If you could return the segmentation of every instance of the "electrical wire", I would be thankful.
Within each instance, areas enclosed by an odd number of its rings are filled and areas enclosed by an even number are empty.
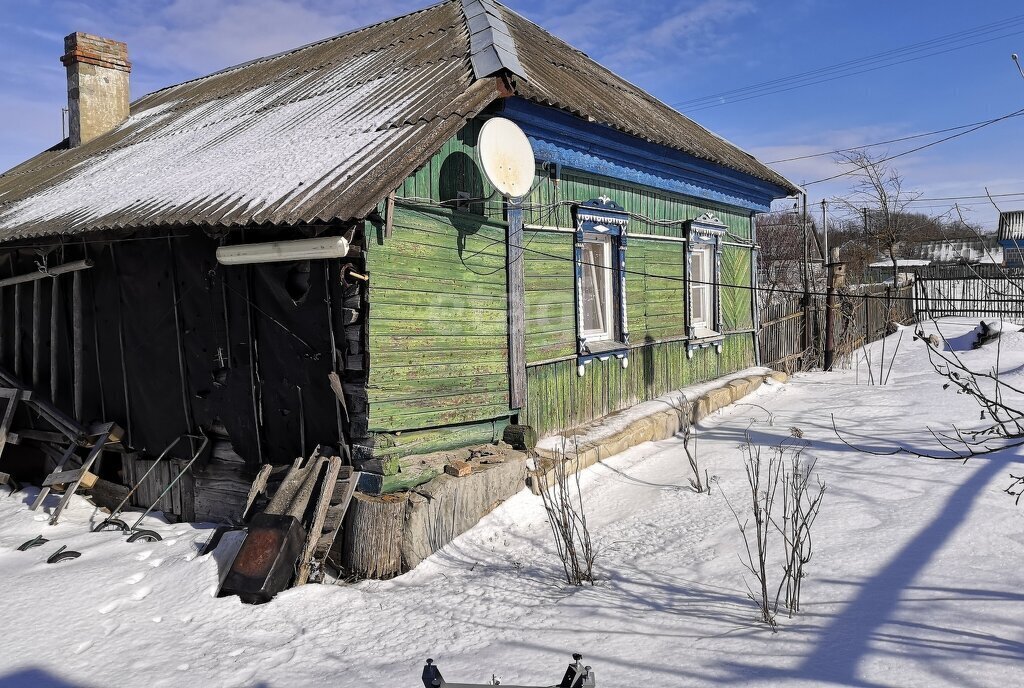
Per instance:
[[[985,120],[943,129],[920,133],[878,142],[863,144],[858,146],[798,156],[765,162],[765,164],[776,164],[828,156],[840,153],[853,152],[869,148],[921,138],[960,130],[983,124],[991,124],[998,120]],[[1022,116],[1018,114],[1012,116]]]
[[[672,107],[680,107],[692,112],[777,94],[900,65],[968,48],[1024,33],[1024,29],[1006,31],[1024,22],[1024,15],[1018,15],[1004,20],[949,34],[899,48],[772,80],[675,103]],[[959,45],[950,44],[992,33],[999,35]]]
[[[814,296],[827,296],[827,292],[797,290],[793,289],[773,288],[690,279],[682,276],[658,275],[626,268],[622,268],[623,274],[690,285],[703,285],[754,292],[769,292],[777,294],[794,294]],[[619,271],[617,267],[584,261],[576,261],[575,259],[531,248],[527,245],[518,245],[509,243],[508,247],[521,249],[524,261],[527,252],[544,258],[611,271]],[[499,258],[507,261],[507,255],[503,253],[486,253],[486,247],[473,255]],[[851,296],[867,299],[892,299],[892,296],[865,294],[857,294]],[[419,228],[422,232],[448,238],[448,233]],[[994,303],[1022,303],[1024,299],[1004,299],[991,301]],[[429,205],[433,207],[442,207],[439,203],[431,201],[430,203],[406,203],[406,205]],[[950,302],[959,301],[976,303],[977,299],[952,299],[945,299]],[[504,265],[487,274],[506,269]],[[505,242],[501,240],[492,242],[489,246]],[[407,199],[396,199],[396,204],[400,202]],[[755,244],[749,244],[752,249]],[[539,232],[545,230],[534,230]]]
[[[1024,114],[1024,108],[1018,110],[978,125],[972,128],[902,152],[891,155],[872,161],[873,165],[882,163],[905,156],[966,135],[991,125],[1019,115]],[[805,187],[829,181],[858,172],[861,168],[857,167],[828,177],[804,183]]]

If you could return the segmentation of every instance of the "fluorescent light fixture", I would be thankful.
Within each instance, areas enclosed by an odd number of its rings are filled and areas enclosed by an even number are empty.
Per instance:
[[[246,244],[220,247],[215,251],[218,262],[224,265],[236,265],[320,259],[345,257],[349,250],[349,243],[344,237],[330,237],[252,244]]]

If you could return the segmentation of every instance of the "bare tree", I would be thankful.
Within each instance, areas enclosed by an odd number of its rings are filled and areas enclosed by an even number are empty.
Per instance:
[[[894,168],[886,164],[883,158],[874,156],[862,150],[837,154],[837,161],[852,166],[851,176],[854,182],[848,195],[836,200],[852,214],[861,214],[866,208],[867,214],[866,238],[876,244],[879,250],[887,255],[892,264],[894,286],[898,278],[898,253],[900,245],[908,239],[916,225],[913,216],[909,211],[912,203],[920,197],[920,193],[906,190],[903,176]]]
[[[766,213],[757,217],[757,237],[758,247],[757,256],[760,292],[763,304],[770,303],[778,290],[795,290],[801,288],[803,278],[801,271],[804,258],[804,253],[802,244],[804,231],[802,215],[794,210]],[[811,238],[809,251],[813,260],[818,257],[815,241]],[[809,237],[816,231],[813,218],[807,218]]]

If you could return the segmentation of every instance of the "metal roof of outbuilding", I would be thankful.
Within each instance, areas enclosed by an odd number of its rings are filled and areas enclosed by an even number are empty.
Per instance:
[[[0,240],[118,228],[138,228],[165,225],[288,225],[362,217],[470,119],[507,92],[492,73],[508,73],[517,95],[770,182],[789,194],[798,187],[740,149],[703,128],[522,17],[491,0],[449,0],[420,11],[154,92],[132,103],[130,118],[115,130],[75,149],[61,144],[0,175]]]

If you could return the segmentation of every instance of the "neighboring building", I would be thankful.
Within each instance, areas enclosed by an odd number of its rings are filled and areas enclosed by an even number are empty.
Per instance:
[[[961,265],[998,264],[1002,262],[1002,248],[996,236],[987,235],[971,238],[959,238],[941,239],[909,243],[900,248],[901,257],[927,261],[929,265]]]
[[[900,274],[910,276],[917,269],[930,266],[935,267],[979,265],[997,265],[1003,262],[1003,248],[996,236],[989,235],[970,238],[952,238],[902,243],[897,248],[897,263]],[[870,281],[884,281],[892,279],[892,262],[886,257],[869,264],[868,276]]]
[[[490,0],[451,0],[409,15],[157,91],[138,100],[115,122],[100,117],[120,108],[130,67],[124,45],[77,33],[66,39],[72,137],[0,176],[0,259],[4,273],[35,281],[0,288],[0,365],[80,421],[114,420],[124,428],[127,448],[152,457],[186,431],[216,436],[216,450],[181,492],[179,514],[187,518],[231,518],[253,472],[263,463],[287,464],[319,443],[338,446],[360,467],[400,478],[403,456],[500,438],[509,422],[552,433],[755,363],[754,216],[799,188],[739,148],[704,129],[522,17]],[[519,213],[508,209],[478,169],[477,137],[483,123],[497,115],[517,123],[528,135],[536,155],[536,180]],[[287,262],[260,263],[277,250],[252,244],[322,239],[308,254]],[[134,474],[129,453],[123,466],[107,463],[103,475]],[[71,84],[79,70],[89,71],[89,89]]]
[[[1024,211],[1013,211],[1001,212],[999,221],[998,234],[999,243],[1002,248],[1004,257],[1003,264],[1007,267],[1024,267]]]

